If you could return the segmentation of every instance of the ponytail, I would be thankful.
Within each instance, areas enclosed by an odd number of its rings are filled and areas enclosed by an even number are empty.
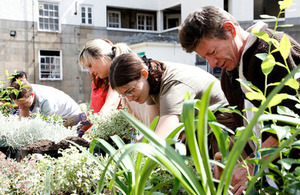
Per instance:
[[[148,74],[149,72],[148,80],[150,87],[150,94],[158,94],[160,89],[161,79],[166,67],[164,63],[156,60],[152,60],[151,58],[148,58],[144,55],[142,58],[148,68]]]

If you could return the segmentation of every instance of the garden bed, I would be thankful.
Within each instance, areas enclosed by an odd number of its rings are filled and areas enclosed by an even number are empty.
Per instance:
[[[48,140],[41,140],[27,146],[21,149],[20,150],[20,159],[21,159],[30,154],[38,153],[41,154],[46,154],[52,157],[54,157],[56,158],[62,155],[58,153],[59,148],[60,149],[64,149],[68,148],[71,144],[69,141],[73,142],[81,146],[88,148],[89,146],[89,142],[82,138],[78,137],[67,137],[67,138],[55,144],[55,142]]]

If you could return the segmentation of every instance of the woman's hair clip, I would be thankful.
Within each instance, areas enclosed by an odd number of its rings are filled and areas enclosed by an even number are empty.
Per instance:
[[[147,58],[145,54],[142,58],[148,67],[150,71],[151,65],[152,58],[151,60],[151,58]]]

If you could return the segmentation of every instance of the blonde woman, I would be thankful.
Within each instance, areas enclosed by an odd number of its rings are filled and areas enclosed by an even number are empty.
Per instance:
[[[113,59],[118,56],[122,54],[131,52],[131,49],[124,43],[120,43],[114,44],[110,41],[106,39],[95,39],[86,43],[82,51],[80,52],[78,60],[80,66],[87,68],[92,76],[98,78],[98,87],[104,90],[99,90],[99,93],[92,93],[96,91],[92,91],[91,98],[91,105],[93,110],[98,112],[100,115],[112,109],[113,108],[118,109],[121,105],[121,100],[118,93],[112,89],[109,83],[108,78],[110,66]],[[136,103],[128,103],[125,98],[125,104],[128,104],[129,108],[135,116],[148,126],[149,122],[148,115],[145,114],[147,109],[146,104],[140,105]],[[83,131],[87,131],[84,128]],[[95,85],[95,83],[91,85]],[[140,111],[143,110],[143,112]]]

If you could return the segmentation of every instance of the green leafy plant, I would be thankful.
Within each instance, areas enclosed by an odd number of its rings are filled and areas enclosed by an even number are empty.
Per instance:
[[[299,167],[297,167],[293,173],[289,172],[290,168],[299,163],[299,159],[292,159],[288,157],[292,148],[299,148],[299,143],[296,139],[300,132],[299,125],[299,117],[288,109],[277,106],[283,99],[289,98],[299,102],[299,100],[286,94],[278,94],[282,87],[287,85],[298,91],[299,85],[292,77],[299,72],[300,66],[292,71],[279,83],[266,83],[266,89],[270,86],[275,87],[267,97],[266,93],[267,89],[263,92],[260,91],[249,82],[241,81],[251,92],[245,95],[251,100],[258,97],[262,102],[258,108],[253,108],[255,115],[249,123],[239,131],[239,135],[235,141],[233,147],[229,152],[227,141],[227,133],[221,129],[221,125],[216,122],[216,119],[208,107],[210,88],[206,91],[201,100],[189,100],[184,103],[182,116],[189,147],[195,166],[200,178],[197,178],[191,174],[191,170],[183,164],[183,158],[165,141],[160,139],[149,129],[143,125],[127,113],[122,112],[127,119],[138,129],[151,144],[140,143],[125,145],[115,152],[109,160],[118,157],[115,161],[117,166],[133,151],[137,151],[150,159],[163,166],[176,178],[175,181],[184,187],[189,194],[228,194],[229,191],[234,169],[248,140],[253,137],[253,133],[252,129],[257,122],[261,123],[264,128],[260,133],[267,131],[275,132],[279,139],[279,146],[275,148],[267,148],[263,150],[258,147],[259,157],[243,162],[247,169],[247,163],[254,163],[260,165],[259,171],[252,177],[249,175],[249,183],[245,194],[249,194],[254,188],[254,184],[261,183],[261,178],[264,174],[263,171],[267,167],[279,173],[282,177],[284,185],[278,190],[268,188],[260,187],[259,193],[278,192],[282,189],[284,193],[291,194],[295,194],[299,187]],[[220,151],[224,158],[221,163],[209,159],[207,144],[207,126],[210,126],[217,139]],[[285,36],[280,42],[276,42],[273,38],[267,37],[265,33],[256,32],[260,39],[263,37],[269,43],[275,45],[275,50],[280,52],[284,59],[289,55],[290,44],[288,40]],[[275,65],[278,65],[286,68],[288,64],[282,64],[274,61],[272,54],[273,50],[267,54],[262,54],[258,56],[263,60],[262,69],[266,76],[270,73]],[[219,181],[215,180],[212,176],[211,167],[211,163],[224,168],[223,172]],[[139,186],[140,182],[135,178],[137,180],[131,180],[129,187],[125,188],[123,192],[130,194],[137,194],[142,191],[132,191],[133,186]],[[267,129],[268,126],[263,125],[263,121],[269,121],[271,120],[287,124],[283,126],[274,125]],[[290,0],[281,1],[280,8],[281,12],[292,4]],[[276,167],[271,163],[279,153],[280,159],[281,167]],[[273,114],[270,109],[276,105],[279,114]],[[199,112],[198,118],[194,118],[194,114],[195,107]],[[265,155],[270,155],[268,160],[264,161],[260,158]],[[128,174],[133,172],[133,168],[128,168]],[[261,135],[253,140],[260,140]],[[115,172],[114,177],[117,178],[118,174]],[[176,186],[173,193],[176,194]],[[287,158],[282,158],[283,154]],[[120,188],[119,184],[115,185]]]
[[[138,132],[135,129],[121,114],[119,109],[111,109],[110,111],[106,113],[101,115],[97,114],[90,114],[88,115],[88,119],[94,126],[93,130],[90,132],[89,136],[92,138],[100,138],[108,141],[111,135],[119,135],[124,141],[128,143],[136,140],[136,136]],[[126,112],[128,112],[128,109],[125,109]]]
[[[96,188],[101,175],[102,174],[101,167],[92,160],[78,150],[75,146],[71,146],[71,147],[64,150],[59,149],[59,152],[62,156],[56,159],[50,158],[52,157],[45,156],[40,160],[36,163],[37,169],[42,173],[47,173],[49,176],[49,189],[51,193],[56,194],[62,193],[83,194],[93,194]],[[100,156],[96,156],[94,157],[104,164],[107,162],[107,158]]]
[[[186,165],[185,160],[177,151],[164,140],[158,137],[154,132],[132,116],[128,112],[121,111],[128,120],[133,124],[135,128],[141,131],[145,137],[142,143],[129,144],[125,145],[117,137],[113,137],[114,141],[118,143],[119,151],[106,144],[104,140],[92,140],[96,143],[99,142],[102,148],[110,148],[111,152],[107,151],[111,156],[108,161],[108,163],[115,162],[117,168],[122,167],[124,178],[127,178],[127,185],[123,185],[118,178],[119,174],[115,171],[113,177],[115,184],[113,187],[124,194],[143,194],[145,191],[145,186],[147,179],[151,173],[157,166],[157,164],[164,166],[170,173],[176,177],[174,188],[172,193],[176,194],[180,183],[188,193],[197,194],[204,193],[203,189],[199,183],[197,178],[190,168]],[[132,162],[132,158],[127,154],[132,154],[133,151],[138,151],[138,153],[135,164]],[[183,127],[181,126],[172,132],[173,133],[168,137],[171,138]],[[98,190],[100,193],[103,186],[102,182],[105,180],[102,178],[99,183]],[[141,163],[144,156],[146,156],[146,162],[142,165]],[[167,181],[162,184],[166,185],[171,181]],[[152,143],[148,144],[148,140]],[[104,171],[105,174],[107,168]],[[152,193],[151,189],[149,193]]]
[[[295,150],[299,152],[299,142],[296,138],[299,134],[299,115],[295,113],[287,107],[278,106],[282,101],[287,99],[295,101],[296,108],[299,108],[300,99],[285,93],[279,93],[279,91],[282,87],[287,86],[295,90],[295,94],[299,97],[299,84],[294,76],[295,74],[299,72],[299,67],[291,72],[286,61],[289,55],[292,46],[287,36],[285,34],[279,42],[273,38],[277,28],[279,16],[292,4],[292,0],[288,0],[280,2],[280,11],[276,19],[275,32],[271,38],[267,33],[255,30],[253,32],[259,38],[270,44],[268,53],[263,53],[255,55],[262,60],[261,70],[265,76],[265,88],[264,92],[252,85],[252,83],[240,80],[241,84],[249,90],[249,92],[245,94],[248,99],[261,101],[261,105],[259,109],[255,108],[250,108],[258,112],[263,110],[264,114],[260,112],[261,116],[257,115],[254,118],[260,122],[262,128],[260,130],[258,137],[261,137],[263,132],[267,132],[275,134],[278,138],[278,142],[279,144],[277,148],[261,148],[261,143],[258,141],[258,149],[259,157],[247,161],[247,162],[261,165],[259,172],[254,176],[250,178],[249,188],[247,190],[248,193],[255,185],[255,189],[260,192],[265,192],[267,191],[277,193],[295,194],[295,192],[300,190],[299,185],[299,175],[297,171],[299,167],[295,168],[300,160],[290,156]],[[280,66],[289,73],[281,82],[272,83],[268,83],[268,76],[272,71],[275,66]],[[279,189],[272,187],[263,185],[263,174],[271,178],[279,185]],[[283,63],[277,61],[273,55],[275,52],[279,52],[283,59]],[[275,178],[274,173],[264,173],[265,168],[268,168],[277,174]],[[276,87],[267,97],[267,90],[271,87],[275,87]],[[265,161],[261,159],[262,157],[270,155],[269,159]],[[278,154],[279,156],[279,160],[274,160]],[[280,166],[275,165],[274,162],[280,163]],[[275,109],[278,114],[272,114]],[[271,123],[265,126],[264,122]]]

